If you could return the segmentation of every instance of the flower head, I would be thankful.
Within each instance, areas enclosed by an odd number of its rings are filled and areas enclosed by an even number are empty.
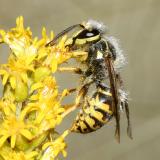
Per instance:
[[[10,54],[7,63],[0,65],[0,74],[4,88],[3,95],[0,99],[0,156],[2,160],[32,160],[36,159],[47,160],[55,159],[61,152],[66,156],[66,144],[63,139],[70,133],[66,131],[56,139],[52,139],[51,136],[57,134],[56,130],[56,126],[60,125],[63,119],[65,110],[61,103],[63,98],[68,95],[68,90],[66,89],[60,94],[58,86],[55,76],[53,74],[57,71],[58,65],[62,64],[72,57],[73,54],[65,46],[66,37],[64,36],[57,44],[52,47],[46,47],[47,42],[53,39],[53,31],[48,37],[45,28],[42,29],[42,38],[40,39],[32,37],[32,33],[29,27],[25,28],[23,22],[23,17],[21,16],[16,19],[16,27],[8,31],[0,30],[0,43],[4,43],[8,45],[10,49]]]
[[[66,150],[65,152],[66,144],[64,141],[64,139],[69,133],[68,129],[67,131],[66,131],[59,137],[54,141],[45,143],[43,146],[43,148],[41,148],[45,151],[44,153],[44,157],[43,155],[42,160],[51,160],[49,159],[55,160],[55,159],[60,152],[62,152],[63,156],[66,157],[67,155]]]

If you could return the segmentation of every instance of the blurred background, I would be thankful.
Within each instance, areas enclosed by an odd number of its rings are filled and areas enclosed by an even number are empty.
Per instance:
[[[82,22],[83,20],[93,19],[101,21],[109,27],[109,35],[112,35],[118,38],[126,56],[127,56],[128,63],[122,73],[125,83],[126,88],[130,94],[130,108],[134,139],[130,140],[126,134],[126,124],[125,113],[123,116],[121,126],[122,126],[121,141],[119,145],[114,138],[114,123],[105,126],[96,132],[86,135],[72,134],[67,138],[68,148],[68,155],[67,160],[142,160],[159,159],[160,157],[160,107],[160,89],[159,85],[160,79],[159,65],[160,57],[160,22],[159,18],[160,12],[160,1],[158,0],[105,0],[52,0],[13,0],[0,0],[0,27],[6,30],[15,26],[15,21],[16,17],[21,15],[24,16],[25,26],[30,26],[33,32],[34,36],[41,35],[42,26],[46,27],[49,34],[50,29],[56,33],[73,24]],[[64,87],[77,85],[79,77],[76,75],[71,75],[66,72],[64,82],[60,75],[57,76],[59,84],[65,84]],[[57,130],[61,132],[70,125],[74,118],[76,113],[74,113],[66,117],[61,127]],[[0,63],[6,62],[8,49],[0,46]]]

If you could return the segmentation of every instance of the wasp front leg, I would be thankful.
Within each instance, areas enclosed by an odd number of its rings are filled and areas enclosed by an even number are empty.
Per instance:
[[[87,88],[85,86],[81,88],[77,96],[74,104],[69,104],[62,106],[65,108],[65,112],[63,113],[63,117],[64,117],[70,113],[71,112],[78,108],[81,104],[80,102],[82,97],[84,97],[85,93],[87,92]]]
[[[76,67],[60,67],[59,66],[58,71],[63,72],[72,72],[78,74],[83,74],[85,72],[81,70],[83,69]]]
[[[75,110],[76,109],[75,104],[68,104],[66,105],[62,105],[65,110],[65,112],[61,115],[64,117],[70,113],[71,112]],[[71,88],[73,89],[64,89],[62,93],[60,99],[60,103],[64,98],[65,97],[71,94],[76,91],[78,90],[75,88]]]

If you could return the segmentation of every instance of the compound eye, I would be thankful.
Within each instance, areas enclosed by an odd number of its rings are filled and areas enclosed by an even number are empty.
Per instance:
[[[94,30],[90,31],[86,29],[85,28],[82,32],[81,31],[77,37],[79,39],[83,39],[93,37],[100,34],[98,30]]]

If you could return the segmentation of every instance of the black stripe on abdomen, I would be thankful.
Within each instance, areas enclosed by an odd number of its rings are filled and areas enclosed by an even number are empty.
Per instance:
[[[90,114],[89,113],[90,118],[94,120],[95,124],[93,126],[95,130],[96,130],[100,128],[105,124],[100,121],[95,117]]]
[[[105,121],[107,120],[108,122],[112,117],[112,115],[100,108],[95,108],[95,112],[96,111],[100,112],[103,116],[102,120]]]

